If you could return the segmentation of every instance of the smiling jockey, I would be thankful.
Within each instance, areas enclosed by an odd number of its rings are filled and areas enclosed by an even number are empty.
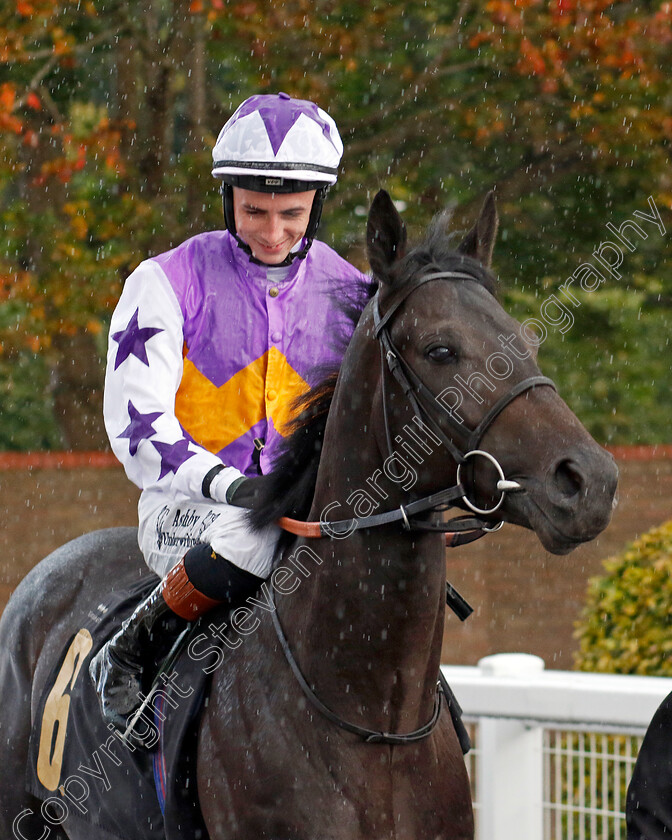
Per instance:
[[[142,489],[139,504],[139,544],[147,563],[163,580],[92,660],[90,670],[106,720],[123,730],[147,687],[149,663],[164,655],[183,628],[218,603],[235,604],[252,593],[269,573],[278,531],[275,525],[257,534],[249,531],[243,508],[230,505],[245,494],[245,479],[268,471],[282,439],[292,400],[316,383],[310,375],[316,365],[340,362],[340,353],[325,337],[349,329],[334,300],[333,288],[364,283],[367,278],[315,237],[326,192],[335,181],[343,147],[334,121],[315,104],[282,94],[253,96],[242,104],[222,129],[213,150],[213,175],[221,180],[226,231],[203,232],[166,253],[145,261],[129,276],[111,322],[104,406],[106,427],[114,450],[130,479]]]

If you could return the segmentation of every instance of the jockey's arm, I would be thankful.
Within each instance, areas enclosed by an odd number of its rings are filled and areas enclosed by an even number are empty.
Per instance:
[[[158,486],[189,499],[203,500],[204,479],[219,470],[210,485],[210,496],[224,502],[227,487],[242,475],[239,470],[222,464],[220,458],[195,443],[185,433],[175,413],[175,396],[183,373],[183,317],[175,295],[160,267],[154,261],[146,260],[129,276],[111,321],[104,399],[104,419],[112,449],[123,465],[130,480],[142,489]]]

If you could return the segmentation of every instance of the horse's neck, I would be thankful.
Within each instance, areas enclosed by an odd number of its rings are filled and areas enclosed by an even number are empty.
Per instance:
[[[315,573],[313,591],[302,601],[303,617],[299,622],[306,652],[302,659],[326,702],[336,703],[340,710],[362,711],[365,725],[407,731],[427,722],[431,710],[440,659],[444,612],[445,572],[443,550],[435,551],[436,538],[431,538],[432,548],[425,549],[426,537],[415,543],[389,526],[385,533],[374,531],[339,541],[333,540],[320,552],[322,564]]]
[[[344,539],[324,539],[307,542],[309,554],[304,555],[303,566],[312,568],[309,576],[295,593],[285,600],[280,608],[287,633],[302,668],[324,702],[346,718],[370,727],[408,731],[427,722],[431,712],[440,657],[444,615],[445,565],[443,542],[440,535],[408,534],[397,524],[356,532]],[[353,405],[336,404],[337,426],[328,430],[311,516],[316,519],[329,504],[338,503],[325,519],[349,518],[353,511],[347,500],[355,490],[372,490],[368,480],[381,465],[381,455],[370,429],[370,417],[358,418]],[[374,513],[393,508],[403,498],[394,499],[393,488]]]

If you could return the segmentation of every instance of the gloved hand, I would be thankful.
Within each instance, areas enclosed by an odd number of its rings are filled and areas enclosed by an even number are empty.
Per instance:
[[[268,481],[268,476],[261,476],[257,477],[242,477],[234,481],[228,488],[226,494],[226,503],[239,507],[250,509],[255,509],[263,502],[265,494],[265,486]]]

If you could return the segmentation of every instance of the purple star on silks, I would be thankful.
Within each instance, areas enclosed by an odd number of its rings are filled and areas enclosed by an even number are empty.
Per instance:
[[[325,137],[331,141],[330,126],[319,113],[318,106],[311,102],[300,100],[293,100],[290,107],[286,104],[291,98],[286,94],[280,93],[277,97],[266,95],[253,96],[242,105],[237,114],[237,120],[253,112],[258,111],[264,123],[274,154],[278,151],[288,133],[302,113],[306,113],[321,126]]]
[[[134,355],[145,365],[149,366],[146,348],[146,341],[164,329],[148,327],[144,328],[139,328],[138,317],[139,310],[137,308],[124,330],[114,333],[111,338],[119,344],[114,367],[115,371],[129,356]]]
[[[131,455],[135,455],[140,442],[151,437],[156,431],[152,424],[156,419],[162,415],[162,412],[156,412],[144,414],[140,413],[129,399],[128,406],[128,411],[131,422],[117,438],[129,438],[129,451]]]
[[[188,451],[189,441],[183,438],[172,444],[163,443],[159,441],[150,441],[157,450],[161,456],[161,468],[158,480],[160,480],[166,475],[170,473],[175,473],[182,464],[197,453]]]

